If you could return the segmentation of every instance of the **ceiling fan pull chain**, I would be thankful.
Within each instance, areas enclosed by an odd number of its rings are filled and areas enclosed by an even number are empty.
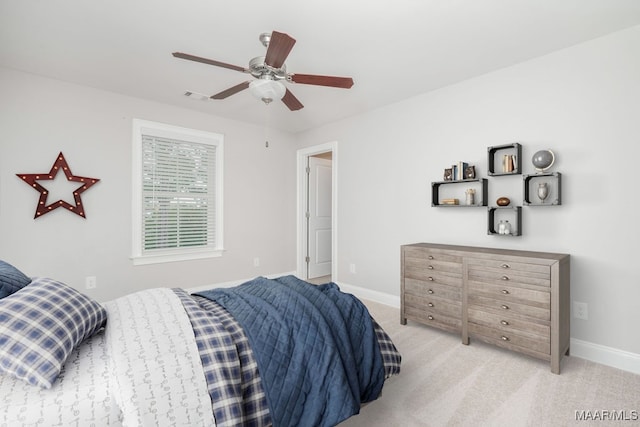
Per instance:
[[[268,137],[270,122],[270,108],[264,108],[265,113],[264,114],[264,130],[265,148],[269,148],[269,144]],[[269,104],[267,104],[267,107],[269,107]]]

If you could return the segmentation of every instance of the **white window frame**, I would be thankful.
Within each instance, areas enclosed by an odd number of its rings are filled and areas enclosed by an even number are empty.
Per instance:
[[[132,154],[132,260],[134,265],[142,265],[217,257],[221,256],[224,250],[223,241],[223,180],[224,136],[220,134],[181,127],[139,119],[133,119]],[[149,135],[174,139],[183,141],[216,146],[215,179],[215,216],[214,225],[216,234],[215,247],[185,248],[174,248],[145,252],[143,246],[143,214],[144,210],[142,192],[143,194],[142,182],[143,172],[142,157],[143,135]]]

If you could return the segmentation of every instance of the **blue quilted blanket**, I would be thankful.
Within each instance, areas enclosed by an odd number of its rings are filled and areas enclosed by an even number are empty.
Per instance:
[[[376,399],[381,392],[384,380],[383,362],[370,316],[365,306],[355,297],[341,292],[336,284],[312,285],[293,276],[286,276],[276,279],[257,278],[234,288],[209,290],[197,294],[213,300],[226,308],[243,327],[253,349],[267,397],[274,426],[333,426],[358,412],[362,403]]]

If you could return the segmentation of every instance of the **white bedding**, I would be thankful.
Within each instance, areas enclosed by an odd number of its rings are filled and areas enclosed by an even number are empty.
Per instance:
[[[109,392],[109,379],[107,347],[104,333],[100,332],[84,342],[72,352],[59,377],[50,389],[43,389],[0,373],[0,426],[12,427],[17,426],[116,426],[120,425],[117,409]]]
[[[188,317],[178,297],[170,289],[153,289],[132,294],[105,304],[108,314],[106,333],[112,370],[111,389],[117,403],[123,412],[124,426],[214,426],[212,407],[194,334]]]
[[[50,389],[43,389],[0,373],[0,426],[78,426],[215,426],[211,403],[193,331],[188,317],[178,297],[170,289],[154,289],[129,295],[103,304],[109,313],[106,329],[86,340],[74,350],[64,366],[62,373]]]

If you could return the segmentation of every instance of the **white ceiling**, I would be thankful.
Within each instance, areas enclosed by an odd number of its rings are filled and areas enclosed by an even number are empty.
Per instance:
[[[0,65],[83,85],[188,108],[215,115],[296,132],[310,129],[595,38],[640,24],[640,0],[634,0],[307,0],[224,1],[214,0],[0,0]],[[186,90],[210,95],[247,80],[248,75],[228,69],[173,58],[171,52],[179,51],[245,67],[251,58],[264,55],[265,50],[258,39],[260,33],[274,30],[285,32],[298,40],[286,62],[288,72],[354,77],[355,86],[348,90],[290,83],[288,87],[306,107],[293,113],[279,101],[267,106],[244,91],[224,100],[195,100],[182,95]]]

